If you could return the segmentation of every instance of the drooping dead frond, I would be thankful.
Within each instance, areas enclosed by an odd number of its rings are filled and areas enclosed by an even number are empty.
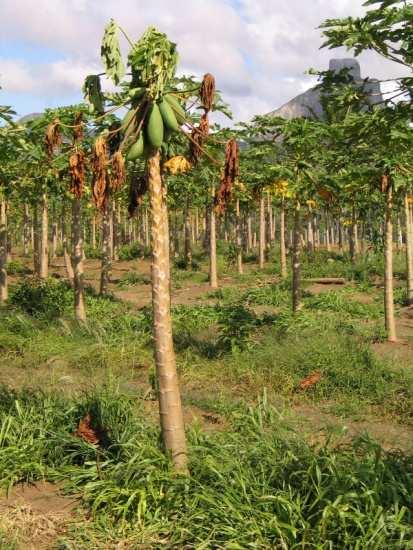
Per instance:
[[[380,181],[381,192],[384,193],[386,193],[387,192],[391,182],[390,181],[390,176],[387,174],[383,174]]]
[[[217,213],[222,214],[225,210],[231,198],[233,187],[236,179],[239,175],[239,150],[238,145],[235,139],[233,137],[226,143],[224,172],[221,179],[221,185],[215,197],[215,206]]]
[[[191,141],[190,145],[189,154],[190,160],[192,164],[196,165],[202,155],[202,148],[208,136],[209,132],[209,122],[207,113],[204,113],[201,118],[198,128],[193,128],[191,136]]]
[[[94,143],[92,154],[92,166],[93,172],[92,189],[92,193],[95,204],[98,209],[103,210],[105,209],[107,202],[109,189],[107,179],[108,151],[106,140],[103,136],[99,136]]]
[[[48,157],[51,159],[53,155],[59,147],[62,141],[60,129],[60,122],[58,118],[55,118],[47,127],[45,137],[45,146]]]
[[[70,176],[71,180],[70,191],[77,199],[81,199],[83,195],[84,186],[85,180],[85,155],[83,150],[78,150],[72,154],[69,158],[69,166]]]
[[[74,144],[79,143],[83,138],[83,113],[78,111],[75,115],[74,121],[73,140]]]
[[[306,390],[312,387],[316,384],[322,379],[322,375],[320,371],[315,371],[299,382],[299,389],[304,390]]]
[[[213,105],[215,90],[215,79],[213,75],[209,73],[204,75],[200,90],[200,97],[202,105],[207,112],[211,110]]]
[[[125,161],[121,151],[116,151],[112,157],[111,162],[112,171],[111,178],[111,189],[115,191],[119,190],[123,185],[126,178]]]
[[[148,181],[146,175],[132,174],[130,182],[129,197],[129,201],[128,210],[129,216],[131,219],[134,215],[138,207],[142,204],[144,196],[148,189]]]
[[[92,419],[90,413],[87,413],[85,417],[80,420],[78,427],[74,434],[76,436],[91,444],[95,445],[99,444],[100,440],[100,436],[98,432],[92,426]]]

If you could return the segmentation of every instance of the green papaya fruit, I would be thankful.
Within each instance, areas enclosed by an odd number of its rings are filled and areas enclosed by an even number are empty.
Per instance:
[[[132,109],[133,110],[129,110],[124,117],[121,124],[122,130],[125,131],[129,126],[131,122],[134,115],[135,115],[135,111]]]
[[[179,131],[179,125],[177,119],[171,106],[166,100],[162,100],[159,105],[159,107],[166,130],[167,129],[175,132]]]
[[[134,161],[142,155],[144,151],[144,141],[143,132],[141,131],[136,142],[131,146],[125,158],[129,161]]]
[[[154,148],[160,148],[164,140],[164,125],[161,113],[158,105],[154,103],[151,108],[148,119],[147,118],[146,128],[149,144]]]
[[[172,108],[174,114],[178,123],[180,125],[184,123],[186,119],[186,115],[184,110],[177,99],[172,95],[171,94],[167,94],[163,97],[169,104]]]

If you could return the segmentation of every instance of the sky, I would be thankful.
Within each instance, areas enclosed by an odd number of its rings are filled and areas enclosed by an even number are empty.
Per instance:
[[[314,78],[305,74],[309,68],[327,70],[330,57],[352,57],[343,48],[332,50],[320,49],[323,40],[319,24],[327,18],[363,15],[363,0],[0,0],[0,104],[12,106],[21,116],[34,112],[40,112],[46,107],[71,104],[82,100],[81,87],[86,75],[101,73],[100,44],[104,26],[113,17],[132,39],[137,39],[148,25],[154,25],[177,43],[180,56],[180,72],[201,77],[206,71],[213,74],[225,101],[229,103],[236,121],[249,120],[253,115],[266,113],[279,107],[314,84]],[[400,76],[400,69],[395,63],[387,62],[372,51],[359,56],[363,76],[385,79]]]

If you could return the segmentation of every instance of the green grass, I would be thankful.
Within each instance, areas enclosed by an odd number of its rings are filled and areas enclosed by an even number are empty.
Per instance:
[[[290,280],[275,284],[276,260],[261,273],[252,271],[234,279],[235,284],[207,294],[208,304],[184,305],[172,307],[173,330],[184,405],[221,416],[222,424],[206,431],[202,422],[188,427],[191,477],[175,477],[160,443],[156,402],[143,400],[153,380],[151,308],[138,310],[112,297],[102,298],[89,289],[86,298],[89,323],[80,326],[73,318],[71,289],[57,281],[20,283],[11,290],[11,305],[0,308],[0,344],[1,378],[9,384],[0,390],[0,486],[5,489],[18,482],[46,479],[64,484],[65,490],[78,495],[84,507],[84,519],[74,523],[55,545],[61,548],[102,548],[124,542],[126,547],[169,548],[286,548],[290,549],[371,548],[410,548],[413,537],[413,459],[409,451],[385,451],[367,436],[353,441],[322,429],[324,414],[333,419],[386,421],[407,432],[413,423],[413,377],[410,369],[378,359],[370,344],[384,340],[382,294],[372,284],[376,267],[371,257],[364,277],[363,265],[349,266],[346,258],[327,262],[325,253],[316,253],[314,262],[305,260],[305,276],[347,276],[356,280],[350,287],[314,296],[304,292],[302,309],[295,317],[290,310]],[[88,411],[103,434],[99,451],[73,435],[78,424]],[[293,412],[296,407],[310,407],[320,415],[310,434],[298,425]],[[175,270],[175,285],[206,282],[205,266],[199,254],[202,271]],[[318,383],[306,391],[300,390],[300,381],[316,371],[322,375]],[[123,286],[144,283],[143,276],[130,272],[119,284]],[[0,531],[0,546],[13,549],[13,541]],[[402,306],[406,290],[396,289],[396,302]],[[367,303],[356,300],[361,291],[370,294]]]
[[[413,458],[399,453],[386,452],[368,439],[357,440],[341,448],[334,447],[334,441],[311,447],[280,421],[279,413],[264,400],[256,406],[234,415],[231,430],[210,434],[194,429],[188,433],[191,477],[175,477],[160,446],[158,429],[146,420],[135,402],[111,388],[71,400],[60,396],[26,392],[1,391],[0,470],[7,473],[0,482],[5,488],[18,481],[32,481],[43,478],[64,483],[67,491],[77,493],[92,513],[89,537],[103,528],[117,530],[122,524],[124,536],[133,537],[135,543],[154,547],[241,548],[304,548],[363,548],[404,547],[412,537]],[[73,435],[79,421],[87,412],[91,413],[95,428],[105,430],[98,455],[96,448]]]

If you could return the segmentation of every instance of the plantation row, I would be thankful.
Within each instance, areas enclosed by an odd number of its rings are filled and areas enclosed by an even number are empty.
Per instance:
[[[225,128],[211,122],[213,113],[233,117],[210,72],[201,79],[179,76],[177,46],[152,26],[130,47],[124,63],[118,38],[126,33],[112,19],[105,29],[101,49],[103,73],[85,77],[84,103],[47,110],[40,115],[16,121],[12,109],[0,106],[0,280],[0,356],[2,362],[0,408],[0,488],[12,489],[20,482],[52,481],[80,498],[91,514],[57,519],[52,543],[79,548],[111,547],[242,548],[410,548],[413,535],[411,432],[413,389],[411,371],[411,314],[413,299],[412,77],[402,75],[394,80],[395,91],[379,104],[372,104],[367,84],[355,80],[349,70],[316,72],[323,116],[288,120],[264,114]],[[357,54],[369,49],[412,72],[411,4],[389,0],[372,3],[364,18],[327,21],[322,26],[328,48],[346,46]],[[0,521],[0,544],[22,543],[13,533],[14,516]],[[351,419],[349,426],[337,425],[337,419]],[[109,79],[115,92],[103,90]],[[379,444],[363,432],[372,430]]]

